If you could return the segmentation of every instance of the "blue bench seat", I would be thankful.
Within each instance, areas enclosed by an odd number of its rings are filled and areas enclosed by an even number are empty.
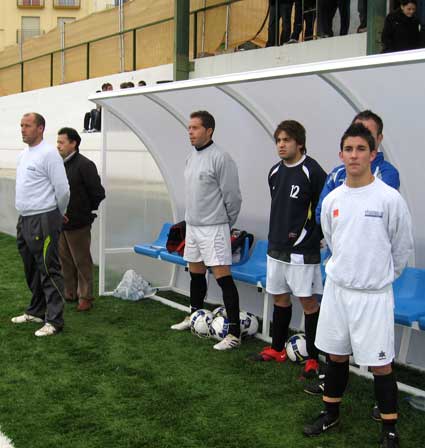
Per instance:
[[[425,316],[425,270],[409,267],[404,270],[402,274],[393,284],[395,301],[395,322],[402,325],[411,326],[413,322],[417,321],[423,316]]]
[[[240,265],[235,265],[231,268],[234,279],[254,285],[262,287],[265,287],[265,282],[267,267],[267,252],[268,242],[265,240],[258,240],[256,243],[251,255],[247,261]]]
[[[170,223],[164,223],[160,232],[156,240],[151,243],[148,243],[140,245],[134,245],[134,251],[139,254],[140,254],[154,258],[158,258],[160,252],[166,250],[166,244],[170,227],[173,225]]]

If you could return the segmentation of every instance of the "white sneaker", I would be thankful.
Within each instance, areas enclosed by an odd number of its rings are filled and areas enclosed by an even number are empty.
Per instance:
[[[57,329],[52,325],[48,323],[47,322],[44,326],[35,332],[35,336],[41,337],[42,336],[48,336],[53,335],[57,333]]]
[[[228,334],[223,340],[213,346],[214,349],[222,351],[231,349],[236,348],[240,346],[241,342],[240,338],[235,337],[234,335]]]
[[[190,329],[190,316],[187,316],[182,322],[175,324],[170,327],[173,330],[182,331]]]
[[[11,322],[17,324],[31,322],[38,323],[42,323],[45,321],[42,319],[25,313],[22,315],[11,318]]]

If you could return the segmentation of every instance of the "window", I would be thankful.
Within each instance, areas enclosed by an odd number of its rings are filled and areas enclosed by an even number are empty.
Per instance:
[[[33,37],[41,35],[40,28],[40,17],[21,17],[21,30],[18,30],[18,42],[23,42],[27,39]]]
[[[21,8],[43,8],[44,6],[44,0],[17,0],[17,6]]]
[[[80,0],[54,0],[53,4],[54,8],[65,8],[76,9],[80,8]]]

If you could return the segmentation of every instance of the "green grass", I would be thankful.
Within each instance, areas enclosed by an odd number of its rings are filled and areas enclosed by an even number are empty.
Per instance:
[[[169,325],[182,318],[183,313],[153,301],[128,302],[109,297],[96,300],[94,309],[88,313],[77,313],[71,305],[66,306],[64,332],[54,337],[36,338],[33,334],[38,324],[12,325],[9,318],[23,311],[29,299],[29,293],[25,284],[22,265],[12,237],[0,234],[0,360],[0,423],[2,431],[13,440],[16,448],[107,448],[144,447],[213,448],[278,447],[299,448],[378,446],[380,426],[369,418],[373,400],[372,383],[352,375],[342,410],[342,422],[339,429],[319,438],[307,439],[300,434],[303,424],[321,409],[321,400],[302,393],[303,382],[299,379],[301,367],[289,364],[253,363],[246,360],[248,354],[260,349],[264,344],[256,340],[247,341],[239,350],[227,353],[212,350],[212,341],[169,330]],[[400,431],[404,448],[423,446],[423,433],[425,414],[414,410],[401,399]]]

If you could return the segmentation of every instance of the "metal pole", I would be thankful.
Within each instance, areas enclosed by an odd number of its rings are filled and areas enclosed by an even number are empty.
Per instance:
[[[193,59],[196,59],[197,57],[197,49],[198,33],[197,35],[198,27],[198,14],[195,10],[194,17],[194,31],[193,54]]]
[[[21,92],[24,92],[24,71],[23,52],[23,30],[21,29],[19,35],[18,33],[19,39],[19,46],[18,46],[20,65],[20,74],[21,80],[20,78],[21,84]]]
[[[175,0],[174,7],[174,61],[173,74],[174,80],[181,80],[188,79],[190,66],[189,61],[189,37],[190,15],[189,17],[190,9],[190,0]]]
[[[203,14],[202,25],[201,48],[201,54],[203,55],[205,51],[205,37],[206,19],[206,12],[204,8]],[[204,0],[203,5],[203,7],[206,8],[206,0]]]
[[[90,42],[87,42],[86,51],[86,79],[90,79]]]
[[[384,24],[386,14],[387,0],[376,0],[372,1],[367,1],[367,55],[375,54],[381,52],[382,48],[381,41],[381,36]]]
[[[64,48],[65,50],[65,22],[61,22],[60,32],[61,46],[61,84],[65,83],[65,53]]]
[[[54,71],[53,66],[54,68],[54,55],[52,52],[50,55],[50,86],[53,86]]]
[[[226,7],[226,21],[225,40],[225,50],[229,49],[228,48],[229,40],[229,34],[230,16],[230,4],[228,3]],[[227,0],[228,2],[230,1],[228,0]]]
[[[119,14],[119,21],[120,43],[120,72],[124,72],[125,70],[125,55],[124,36],[123,32],[124,28],[124,21],[123,4],[123,0],[119,0],[119,6],[118,10]]]
[[[136,33],[137,33],[136,29],[133,29],[133,70],[134,72],[137,68],[137,37]]]

